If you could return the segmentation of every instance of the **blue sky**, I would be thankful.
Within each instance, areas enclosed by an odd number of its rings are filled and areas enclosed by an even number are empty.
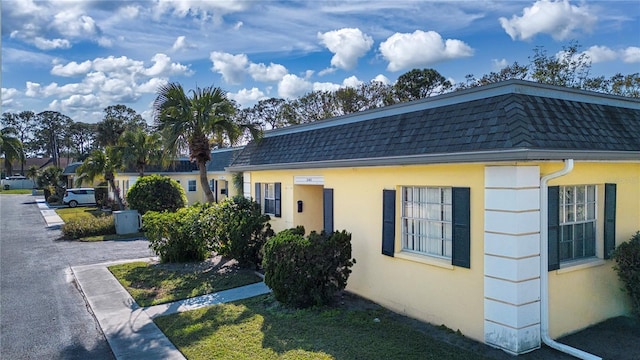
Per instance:
[[[479,76],[517,61],[527,65],[535,47],[542,45],[550,56],[576,40],[592,60],[592,76],[640,72],[640,1],[552,1],[404,1],[400,0],[286,1],[253,0],[57,1],[2,0],[2,112],[55,110],[69,116],[75,121],[96,122],[102,119],[104,107],[122,103],[138,111],[151,124],[152,117],[151,105],[159,86],[167,82],[179,82],[187,89],[214,85],[220,87],[243,107],[251,106],[261,99],[273,97],[294,98],[313,90],[331,90],[370,81],[394,82],[400,75],[414,68],[433,68],[454,82],[462,82],[467,74]]]

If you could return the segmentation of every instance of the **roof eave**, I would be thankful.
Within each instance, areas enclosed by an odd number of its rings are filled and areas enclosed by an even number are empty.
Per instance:
[[[538,161],[572,159],[582,161],[635,161],[640,162],[640,151],[592,151],[550,150],[530,149],[525,148],[521,149],[497,150],[450,153],[426,154],[402,156],[317,161],[305,162],[231,166],[224,169],[230,172],[270,170],[330,168],[351,167],[417,165],[452,163],[471,163],[505,161]]]

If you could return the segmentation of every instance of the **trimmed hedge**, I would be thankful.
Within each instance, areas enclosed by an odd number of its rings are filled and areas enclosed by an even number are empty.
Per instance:
[[[184,190],[177,181],[165,176],[161,176],[156,174],[140,177],[136,182],[128,191],[126,197],[129,208],[137,210],[140,214],[144,214],[149,211],[155,211],[159,212],[166,211],[174,212],[186,206],[187,200]]]
[[[624,291],[628,293],[632,302],[633,311],[636,316],[640,317],[640,230],[630,238],[630,240],[619,245],[613,253],[612,256],[616,263],[614,268],[625,287]]]
[[[113,216],[99,216],[101,217],[71,219],[62,225],[61,230],[65,238],[74,239],[78,239],[91,236],[95,236],[116,234],[116,231]]]
[[[143,230],[150,243],[149,247],[159,256],[162,262],[178,262],[203,261],[211,255],[211,240],[214,234],[215,223],[214,206],[207,204],[195,204],[187,208],[179,209],[175,212],[162,212],[150,211],[143,215]]]
[[[280,232],[266,243],[264,254],[263,265],[265,272],[265,282],[272,290],[275,298],[282,303],[295,307],[302,308],[330,304],[334,299],[336,294],[345,288],[355,260],[351,258],[351,234],[344,231],[329,234],[312,232],[308,237],[304,237],[304,228],[300,227]]]

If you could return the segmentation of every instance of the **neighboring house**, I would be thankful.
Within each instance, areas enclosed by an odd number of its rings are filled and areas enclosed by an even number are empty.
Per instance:
[[[63,171],[62,175],[66,178],[67,188],[74,188],[76,184],[75,183],[77,176],[76,171],[79,166],[82,165],[82,162],[73,162],[66,166]]]
[[[211,154],[211,160],[207,164],[207,172],[209,180],[209,184],[214,196],[215,201],[220,202],[228,197],[232,197],[239,194],[237,189],[233,185],[233,174],[224,169],[229,166],[234,158],[240,153],[243,147],[237,147],[235,148],[225,148],[213,150]]]
[[[147,166],[145,169],[145,175],[156,174],[167,176],[179,182],[183,188],[187,197],[188,204],[193,204],[197,202],[206,202],[206,198],[202,189],[199,172],[196,164],[185,158],[176,161],[172,164],[164,167],[160,166]],[[232,174],[225,171],[224,168],[230,164],[234,154],[237,154],[242,148],[214,149],[211,154],[211,161],[207,163],[207,174],[211,190],[213,191],[216,202],[220,202],[229,196],[234,196],[238,192],[231,186]],[[116,173],[115,183],[121,190],[121,195],[125,196],[130,187],[136,182],[139,176],[138,172],[132,167]],[[110,190],[110,196],[113,196],[113,191]]]
[[[640,229],[640,100],[514,80],[499,83],[331,119],[266,132],[261,140],[249,143],[226,170],[244,173],[244,195],[260,202],[275,231],[302,225],[309,230],[346,230],[352,233],[353,257],[357,260],[346,288],[350,291],[410,317],[460,330],[464,335],[518,355],[539,347],[547,328],[554,338],[630,311],[630,304],[612,267],[609,252]]]
[[[24,169],[23,169],[25,173],[32,166],[36,166],[40,172],[41,171],[46,168],[54,165],[53,158],[49,157],[34,157],[25,159]],[[26,175],[21,173],[22,164],[20,160],[14,160],[12,163],[12,167],[14,175]],[[60,167],[63,169],[73,162],[73,159],[68,158],[59,158]]]

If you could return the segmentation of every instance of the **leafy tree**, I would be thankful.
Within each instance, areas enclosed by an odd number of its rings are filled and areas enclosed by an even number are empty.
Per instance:
[[[511,65],[508,65],[499,71],[483,75],[480,79],[476,79],[472,74],[466,76],[466,83],[458,84],[457,90],[486,85],[497,82],[513,79],[518,79],[522,80],[527,79],[529,71],[529,66],[523,66],[516,62]]]
[[[16,132],[16,136],[22,144],[23,150],[26,153],[28,149],[28,145],[33,135],[32,131],[35,123],[35,113],[32,111],[23,111],[17,114],[13,113],[2,113],[2,122],[4,126],[13,128]],[[21,163],[21,169],[20,173],[24,174],[25,157],[23,155]]]
[[[5,127],[0,130],[0,152],[4,158],[4,167],[6,176],[11,176],[13,171],[12,167],[12,163],[14,160],[21,159],[24,157],[22,146],[22,144],[16,136],[17,131],[11,127]]]
[[[73,151],[73,157],[80,161],[84,160],[92,150],[96,148],[96,132],[97,126],[96,124],[92,124],[80,122],[75,122],[71,124],[67,138],[68,140],[68,148]]]
[[[44,154],[52,157],[55,166],[60,166],[59,159],[65,143],[65,137],[72,122],[72,119],[67,116],[55,111],[44,111],[37,114],[35,120],[36,124],[35,137],[37,140],[37,146]]]
[[[115,175],[123,166],[121,154],[118,150],[112,147],[108,147],[104,150],[96,149],[90,155],[76,170],[77,177],[76,182],[77,186],[81,186],[85,182],[93,182],[96,177],[101,176],[107,181],[114,192],[114,196],[119,209],[125,209],[120,193],[120,189],[115,184]]]
[[[132,130],[128,130],[124,132],[118,141],[118,147],[122,152],[122,157],[125,165],[133,165],[140,176],[145,176],[145,167],[152,164],[159,164],[163,161],[162,144],[162,140],[160,135],[156,132],[148,134],[143,130],[139,128]]]
[[[534,81],[547,84],[567,87],[582,88],[584,83],[589,77],[589,73],[591,66],[591,60],[586,53],[579,53],[580,45],[574,42],[569,45],[563,47],[563,50],[554,56],[549,56],[543,47],[535,47],[533,58],[530,58],[531,62],[530,76]]]
[[[138,210],[139,214],[144,214],[149,211],[155,211],[160,212],[167,211],[174,212],[186,206],[187,201],[184,189],[174,180],[168,177],[155,174],[141,177],[140,177],[127,193],[127,200],[130,208]]]
[[[113,105],[104,109],[104,119],[97,123],[96,136],[96,141],[99,147],[103,147],[115,145],[122,134],[127,130],[133,130],[139,128],[146,129],[147,125],[143,118],[132,109],[124,105]]]
[[[53,193],[60,199],[64,193],[65,189],[65,180],[62,174],[64,169],[54,166],[49,166],[44,169],[38,176],[36,180],[37,187],[44,190],[45,199],[49,202],[49,198]]]
[[[166,150],[177,153],[182,149],[188,148],[190,159],[197,164],[203,189],[208,202],[214,202],[214,198],[207,179],[206,163],[211,160],[211,140],[215,138],[219,147],[224,146],[219,141],[224,139],[233,145],[242,133],[241,126],[232,120],[232,116],[235,110],[233,103],[228,99],[225,92],[217,87],[196,88],[190,91],[188,96],[181,85],[177,83],[170,83],[160,88],[154,102],[155,124],[157,130],[161,132],[166,144]],[[255,136],[259,136],[256,127],[245,125]]]
[[[398,102],[403,102],[421,99],[434,95],[445,93],[452,88],[452,83],[434,69],[414,69],[400,76],[393,87],[395,96]]]

